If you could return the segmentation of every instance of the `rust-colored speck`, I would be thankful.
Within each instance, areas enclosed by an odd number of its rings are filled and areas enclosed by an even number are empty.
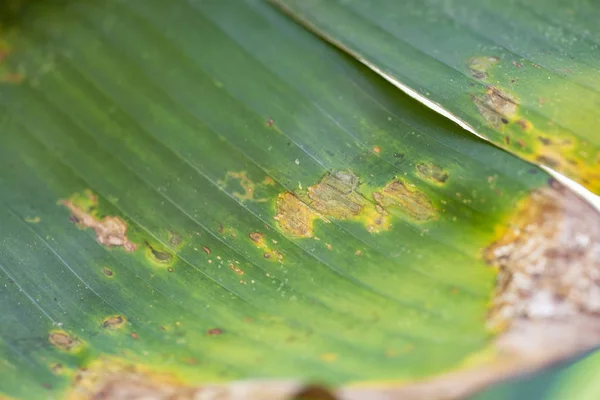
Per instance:
[[[210,247],[209,249],[207,246],[202,246],[203,251],[208,254],[210,255],[211,253]]]
[[[223,330],[219,328],[212,328],[207,331],[207,335],[212,336],[218,336],[222,334],[223,334]]]
[[[130,336],[135,340],[139,340],[139,336],[136,332],[132,332]]]
[[[61,200],[61,204],[65,206],[70,210],[78,225],[85,228],[92,228],[96,234],[96,238],[99,243],[108,247],[116,247],[121,246],[127,251],[134,251],[137,246],[127,238],[126,234],[127,230],[127,225],[120,217],[108,216],[99,219],[94,215],[97,204],[97,197],[90,191],[85,191],[85,195],[92,204],[91,211],[87,212],[83,209],[76,205],[77,195],[67,200]]]
[[[230,269],[234,271],[236,274],[240,275],[244,275],[244,271],[238,267],[234,264],[233,263],[229,263],[229,265]]]

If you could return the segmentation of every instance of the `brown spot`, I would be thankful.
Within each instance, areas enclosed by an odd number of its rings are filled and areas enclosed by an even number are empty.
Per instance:
[[[551,139],[540,136],[538,136],[538,139],[543,145],[547,146],[552,144],[552,140]]]
[[[211,254],[211,250],[206,246],[202,246],[203,251],[210,255]]]
[[[117,246],[121,246],[127,251],[134,251],[136,248],[136,244],[130,241],[126,236],[127,226],[125,222],[119,217],[111,216],[107,216],[100,219],[95,216],[95,209],[97,205],[97,197],[90,191],[84,191],[87,197],[87,201],[93,203],[89,209],[93,211],[88,212],[76,205],[77,201],[80,196],[76,195],[67,200],[61,200],[61,204],[67,207],[71,212],[73,217],[78,225],[85,228],[91,228],[95,231],[97,240],[101,244],[110,247]]]
[[[230,269],[234,271],[236,274],[240,275],[244,275],[244,271],[238,267],[234,264],[233,263],[229,263],[229,265]]]
[[[102,269],[102,273],[108,277],[113,277],[114,275],[113,271],[110,269],[105,267]]]
[[[66,351],[77,350],[82,346],[82,342],[80,340],[64,331],[53,331],[48,334],[48,339],[51,345],[62,350]]]
[[[332,245],[328,243],[326,243],[326,247],[330,252],[332,249]]]
[[[278,222],[279,227],[285,232],[293,236],[300,237],[312,237],[313,231],[313,222],[319,216],[291,192],[286,192],[278,195],[277,208],[277,212],[274,219]]]
[[[361,256],[362,253],[361,250],[356,250],[355,253],[356,256]]]
[[[270,127],[274,124],[274,120],[271,118],[269,118],[266,123],[267,128],[268,127]]]
[[[132,332],[130,336],[135,340],[139,340],[139,336],[136,332]]]
[[[438,183],[442,184],[446,182],[449,176],[447,172],[440,167],[431,163],[424,163],[422,164],[418,164],[416,168],[419,175],[424,178]]]
[[[512,61],[512,65],[513,65],[518,68],[522,68],[523,66],[522,64],[515,61]]]
[[[377,154],[379,154],[381,151],[380,147],[376,146],[374,147],[373,147],[372,151]]]
[[[524,119],[520,119],[515,122],[520,126],[520,128],[524,131],[530,131],[533,127],[532,123],[529,121]]]
[[[311,201],[310,206],[320,213],[326,216],[338,219],[348,219],[357,216],[368,202],[365,198],[356,191],[359,184],[359,178],[351,171],[340,171],[333,174],[326,174],[319,183],[308,188],[308,196]]]
[[[103,328],[112,329],[118,329],[124,326],[126,319],[124,316],[120,315],[115,315],[117,316],[112,316],[105,319],[102,324]]]
[[[373,199],[383,208],[396,207],[408,216],[419,221],[429,220],[435,217],[436,212],[430,200],[421,192],[416,189],[409,188],[406,183],[397,179],[387,185],[379,192],[373,192]]]
[[[168,251],[160,249],[160,250],[156,247],[147,242],[145,242],[147,249],[147,253],[151,260],[157,263],[162,264],[166,264],[170,263],[173,259],[173,257]]]
[[[498,88],[489,85],[484,95],[473,97],[473,101],[481,114],[493,127],[498,128],[502,125],[502,120],[503,118],[509,121],[515,117],[518,109],[519,104],[517,100],[513,98],[510,94]]]
[[[505,141],[506,145],[510,145],[510,138],[507,134],[507,136],[505,136]]]
[[[264,233],[256,232],[251,232],[249,235],[249,236],[253,242],[257,243],[260,247],[264,246],[264,238],[265,234]]]
[[[263,257],[267,259],[270,259],[271,257],[271,253],[264,253]]]
[[[468,63],[468,67],[473,77],[478,80],[485,80],[488,76],[487,71],[499,62],[498,57],[492,56],[483,56],[481,57],[475,57],[470,59]]]
[[[218,328],[212,328],[207,331],[207,335],[212,336],[218,336],[222,334],[223,334],[223,330]]]

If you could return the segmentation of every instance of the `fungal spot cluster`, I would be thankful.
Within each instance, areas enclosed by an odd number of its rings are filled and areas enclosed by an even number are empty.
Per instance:
[[[282,261],[284,257],[278,250],[272,249],[265,239],[266,234],[259,232],[250,232],[249,237],[254,244],[264,252],[262,256],[266,259],[274,261]]]
[[[586,144],[570,132],[555,125],[554,121],[543,118],[537,125],[520,113],[521,105],[519,99],[490,78],[492,68],[499,63],[499,58],[492,56],[484,56],[470,59],[466,65],[475,79],[485,84],[485,88],[483,92],[478,89],[470,95],[479,113],[490,127],[504,135],[504,144],[513,151],[518,152],[520,156],[530,161],[550,167],[572,177],[577,177],[584,185],[593,190],[597,190],[600,179],[600,155],[590,156],[587,151]],[[549,100],[545,98],[539,98],[537,103],[534,107],[542,107]],[[512,66],[518,68],[524,68],[521,63],[513,61]],[[578,162],[583,159],[587,162]],[[512,78],[508,83],[513,83]]]
[[[127,251],[133,251],[137,248],[136,244],[129,240],[127,236],[127,225],[124,220],[119,217],[113,216],[107,216],[100,218],[97,215],[97,196],[87,189],[82,195],[77,194],[66,200],[61,200],[61,204],[65,206],[70,210],[71,214],[70,220],[82,228],[90,228],[94,230],[96,234],[96,238],[99,243],[108,247],[122,247]]]
[[[410,186],[403,180],[396,178],[379,190],[372,193],[372,199],[369,199],[357,191],[361,180],[351,171],[339,171],[331,174],[327,174],[316,184],[309,187],[305,193],[296,194],[288,192],[279,195],[276,206],[277,210],[275,218],[278,222],[279,226],[285,233],[298,237],[312,237],[314,221],[319,219],[325,222],[332,220],[355,220],[363,223],[369,232],[376,233],[390,228],[388,208],[394,208],[413,221],[425,221],[435,217],[436,211],[434,206],[424,193],[415,188]],[[437,171],[432,167],[429,173],[444,182],[447,178],[441,170]]]
[[[534,319],[559,319],[583,313],[600,314],[600,222],[594,209],[586,202],[563,186],[554,181],[552,186],[536,190],[521,203],[497,241],[484,250],[484,259],[499,270],[494,301],[490,316],[490,326],[502,326],[519,318]]]

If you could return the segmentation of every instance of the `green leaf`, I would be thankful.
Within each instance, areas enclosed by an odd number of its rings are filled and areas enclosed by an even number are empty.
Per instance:
[[[412,0],[408,1],[382,0],[368,2],[357,0],[274,0],[288,12],[333,43],[414,91],[415,95],[438,105],[478,133],[499,146],[525,159],[554,169],[570,177],[596,193],[600,193],[600,137],[597,130],[600,120],[598,109],[600,102],[600,32],[597,28],[600,13],[596,3],[589,0],[568,3],[552,0],[521,1],[471,0]]]
[[[289,379],[332,386],[375,381],[411,382],[469,365],[493,364],[496,359],[495,332],[485,326],[496,274],[492,242],[519,247],[522,239],[505,236],[515,208],[561,213],[567,200],[576,213],[580,204],[543,171],[489,145],[396,90],[373,72],[314,37],[261,1],[84,1],[26,2],[18,19],[4,26],[5,70],[18,77],[0,85],[0,222],[0,303],[2,308],[0,386],[4,395],[21,398],[115,396],[190,394],[187,386],[258,378]],[[592,213],[580,212],[592,224],[596,222]]]

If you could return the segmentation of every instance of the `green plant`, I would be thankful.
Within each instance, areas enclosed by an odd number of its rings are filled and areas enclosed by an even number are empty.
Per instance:
[[[542,367],[598,344],[595,294],[600,234],[597,211],[542,169],[494,147],[398,90],[381,76],[292,21],[277,6],[263,1],[61,1],[5,3],[0,46],[0,169],[0,290],[2,303],[0,393],[16,398],[192,398],[198,396],[239,399],[332,398],[334,392],[341,398],[433,398],[463,396],[501,378]],[[320,6],[313,15],[338,18],[333,2],[296,2],[297,7]],[[409,70],[421,71],[428,66],[415,59]],[[348,22],[331,20],[325,27],[349,27]],[[581,174],[596,166],[581,158]],[[473,114],[462,100],[455,109]],[[470,100],[489,103],[483,92]],[[369,39],[356,22],[356,35]],[[350,38],[347,31],[326,33]],[[431,77],[449,76],[440,68]]]

